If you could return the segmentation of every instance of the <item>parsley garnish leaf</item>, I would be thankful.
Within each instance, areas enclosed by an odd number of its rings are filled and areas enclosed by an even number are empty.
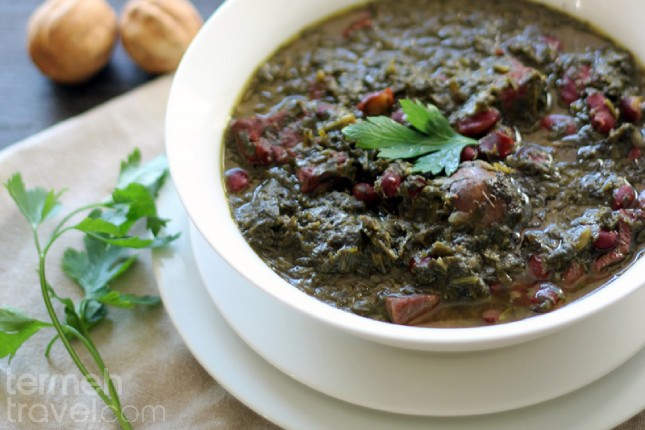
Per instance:
[[[59,199],[62,192],[48,191],[42,188],[38,187],[27,190],[20,173],[16,173],[6,182],[5,186],[21,212],[34,228],[49,218],[53,217],[60,209],[61,205]]]
[[[356,142],[357,147],[367,149],[379,149],[378,156],[382,158],[395,159],[408,159],[417,158],[411,171],[436,175],[444,171],[446,175],[450,175],[456,171],[459,165],[461,152],[465,146],[478,144],[477,140],[462,135],[456,132],[437,107],[431,104],[425,105],[417,101],[402,99],[400,103],[408,121],[413,128],[407,127],[385,116],[368,117],[344,128],[343,133],[346,137]]]
[[[18,350],[28,339],[42,328],[51,326],[51,324],[34,319],[20,311],[9,307],[0,307],[0,358],[8,357],[10,362]]]
[[[118,189],[126,189],[130,184],[135,183],[142,185],[150,191],[155,198],[168,176],[168,168],[167,159],[163,156],[158,156],[141,167],[141,152],[137,149],[130,154],[126,160],[121,162],[119,178],[116,187]]]
[[[357,146],[366,149],[378,149],[389,146],[406,145],[416,142],[424,136],[409,128],[405,127],[388,117],[382,116],[375,116],[348,126],[343,129],[343,134],[347,137],[358,142]]]
[[[88,235],[84,237],[85,252],[67,248],[63,256],[62,265],[64,272],[78,283],[88,298],[96,298],[96,292],[108,284],[128,269],[136,259],[136,255],[130,255],[129,251],[125,248],[114,246]]]

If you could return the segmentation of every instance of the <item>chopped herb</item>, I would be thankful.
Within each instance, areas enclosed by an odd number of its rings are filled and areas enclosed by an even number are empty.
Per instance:
[[[411,159],[416,158],[412,171],[437,175],[444,171],[446,175],[450,175],[456,171],[460,161],[461,153],[464,147],[477,145],[478,141],[457,133],[436,106],[431,104],[425,105],[417,101],[402,98],[400,102],[402,109],[413,128],[407,127],[385,116],[368,117],[344,128],[343,133],[346,137],[356,142],[357,147],[367,149],[379,149],[378,156],[382,158],[395,159]]]

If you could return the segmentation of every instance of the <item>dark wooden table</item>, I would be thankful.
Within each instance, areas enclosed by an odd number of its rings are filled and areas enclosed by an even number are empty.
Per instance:
[[[57,122],[85,111],[133,88],[153,78],[138,68],[127,55],[122,46],[118,44],[107,67],[89,82],[79,86],[66,86],[55,84],[39,72],[31,61],[26,48],[26,29],[29,16],[42,1],[36,0],[2,0],[0,4],[0,149],[40,131]],[[206,20],[224,0],[191,0]],[[108,0],[119,15],[127,0]]]

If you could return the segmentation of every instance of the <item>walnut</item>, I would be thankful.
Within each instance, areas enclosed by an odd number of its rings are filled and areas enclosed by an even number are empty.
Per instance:
[[[28,50],[33,62],[45,75],[60,83],[75,84],[87,81],[108,63],[117,38],[117,20],[115,12],[105,0],[47,0],[33,12],[28,25]]]
[[[124,8],[119,25],[123,44],[127,52],[138,66],[149,73],[163,73],[175,70],[187,47],[201,26],[203,21],[198,12],[188,0],[130,0]]]

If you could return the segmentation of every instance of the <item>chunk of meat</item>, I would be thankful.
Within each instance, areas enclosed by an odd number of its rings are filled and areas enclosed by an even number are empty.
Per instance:
[[[558,137],[572,135],[578,133],[578,127],[575,121],[575,118],[569,115],[561,114],[549,114],[543,118],[540,122],[541,127],[553,133],[553,135]]]
[[[253,117],[236,119],[231,124],[230,128],[232,137],[236,143],[240,154],[250,163],[254,165],[282,164],[290,158],[287,148],[291,148],[302,139],[300,132],[287,127],[287,123],[291,120],[286,109],[269,116],[258,115]]]
[[[566,290],[571,290],[575,288],[580,282],[586,274],[585,268],[578,262],[574,261],[564,272],[562,275],[562,280],[563,284],[562,287]]]
[[[526,66],[519,61],[513,60],[511,63],[509,72],[505,75],[506,81],[500,90],[499,97],[502,111],[505,118],[515,122],[523,123],[528,126],[536,122],[541,117],[546,106],[546,95],[547,81],[546,76],[536,69]]]
[[[610,251],[597,257],[592,266],[592,272],[599,273],[608,267],[623,261],[629,253],[631,247],[632,237],[632,231],[630,226],[622,219],[618,221],[618,237],[614,248]]]
[[[358,103],[357,108],[362,111],[365,116],[372,116],[383,115],[391,109],[394,103],[394,96],[392,90],[389,88],[368,94],[362,98],[362,100]]]
[[[457,130],[460,134],[471,137],[480,137],[494,127],[501,118],[500,112],[494,108],[489,108],[489,109],[482,111],[470,116],[462,118],[457,122],[456,127]]]
[[[385,304],[386,310],[391,321],[396,324],[407,325],[417,325],[427,321],[431,317],[430,312],[440,303],[440,297],[433,294],[419,294],[410,296],[389,296],[385,298]]]
[[[592,82],[592,74],[593,72],[590,65],[584,64],[577,64],[569,67],[564,73],[559,83],[560,89],[560,95],[561,99],[565,105],[569,105],[580,98],[582,91]]]
[[[511,130],[504,128],[494,130],[479,141],[479,151],[489,160],[504,159],[514,151],[516,144],[516,142]]]
[[[450,177],[451,184],[449,190],[455,196],[452,200],[453,208],[457,211],[470,214],[472,220],[476,219],[482,226],[487,226],[504,218],[507,211],[507,203],[502,199],[497,197],[493,191],[496,184],[500,180],[497,173],[474,163],[464,163],[461,168]]]
[[[350,178],[353,176],[350,162],[345,152],[333,152],[329,154],[329,158],[319,164],[313,165],[307,165],[297,170],[296,174],[300,187],[301,192],[306,194],[316,192],[322,192],[330,188],[334,182],[343,178]]]

